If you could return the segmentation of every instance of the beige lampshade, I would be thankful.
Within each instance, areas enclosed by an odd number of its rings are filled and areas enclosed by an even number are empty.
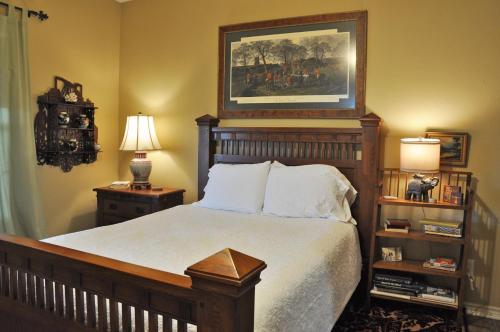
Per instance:
[[[440,161],[440,139],[418,138],[402,138],[400,146],[400,169],[405,172],[424,173],[435,173],[439,171]]]
[[[125,133],[119,150],[134,151],[143,151],[161,149],[155,130],[154,121],[152,116],[142,115],[140,112],[138,115],[128,116],[126,126]]]

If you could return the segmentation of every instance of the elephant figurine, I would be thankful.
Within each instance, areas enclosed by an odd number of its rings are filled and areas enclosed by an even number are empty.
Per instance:
[[[429,191],[431,190],[438,185],[439,181],[439,177],[434,177],[430,178],[422,179],[421,186],[422,201],[427,202],[429,202]]]
[[[421,174],[415,174],[412,179],[408,184],[407,191],[405,197],[408,200],[412,200],[428,202],[429,200],[429,191],[436,187],[439,182],[439,178],[435,177],[430,178],[426,178]]]

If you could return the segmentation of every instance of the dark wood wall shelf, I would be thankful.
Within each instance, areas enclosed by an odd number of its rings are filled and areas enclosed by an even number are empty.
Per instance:
[[[89,99],[83,100],[83,88],[81,84],[70,82],[60,77],[54,77],[54,87],[37,99],[39,110],[36,116],[34,125],[37,160],[39,165],[50,165],[60,167],[64,172],[68,172],[75,166],[83,163],[88,164],[95,162],[100,149],[97,143],[98,137],[98,130],[95,124],[95,106]],[[65,97],[72,95],[73,101],[66,101]]]
[[[471,235],[471,222],[473,195],[471,188],[472,173],[459,171],[444,170],[432,175],[439,178],[439,184],[431,193],[431,197],[436,198],[437,202],[433,203],[418,201],[411,201],[404,198],[406,188],[412,174],[400,172],[397,168],[387,168],[380,171],[379,182],[379,189],[373,222],[373,230],[370,253],[368,289],[372,289],[374,272],[379,271],[390,274],[392,270],[396,274],[403,274],[439,277],[453,280],[456,286],[455,290],[458,295],[458,303],[442,303],[431,301],[418,297],[405,298],[369,293],[369,298],[396,301],[453,310],[457,311],[457,321],[459,326],[463,326],[465,288],[467,284],[466,266]],[[458,238],[438,235],[427,234],[420,230],[411,229],[408,233],[390,232],[381,229],[380,220],[383,206],[400,206],[410,208],[422,208],[445,209],[462,211],[463,236]],[[378,240],[387,238],[436,243],[442,243],[457,246],[459,253],[456,271],[447,271],[435,269],[423,268],[423,261],[404,259],[400,262],[387,262],[379,259],[380,244]],[[445,185],[461,186],[463,195],[463,204],[459,205],[443,201],[444,189]],[[389,196],[398,197],[395,199],[388,199],[383,196]]]

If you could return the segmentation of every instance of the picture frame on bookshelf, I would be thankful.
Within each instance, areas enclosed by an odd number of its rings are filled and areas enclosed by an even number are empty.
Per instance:
[[[439,139],[441,143],[440,164],[447,166],[463,167],[467,166],[470,141],[470,135],[465,132],[458,132],[434,130],[430,130],[425,133],[425,138],[434,138]]]
[[[460,186],[445,185],[443,189],[443,201],[449,203],[455,204],[458,205],[462,205],[463,201],[463,197]]]
[[[402,261],[402,248],[400,247],[382,247],[381,250],[382,259],[385,261],[392,262],[398,262]]]

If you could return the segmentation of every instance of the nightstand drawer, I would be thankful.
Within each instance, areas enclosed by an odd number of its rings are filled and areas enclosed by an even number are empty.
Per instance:
[[[103,213],[105,214],[126,217],[128,213],[127,208],[127,203],[128,202],[109,199],[104,199],[103,202]]]
[[[105,187],[93,189],[97,192],[97,218],[96,225],[101,226],[114,224],[143,216],[179,205],[183,204],[183,189],[177,189],[163,188],[160,190],[142,190],[120,189],[112,189]]]
[[[151,204],[134,202],[126,202],[127,208],[126,207],[127,215],[127,216],[133,218],[142,216],[148,214],[152,213],[152,211]]]
[[[104,199],[104,214],[118,216],[131,219],[148,214],[152,212],[151,204],[131,201],[121,201],[110,199]]]

